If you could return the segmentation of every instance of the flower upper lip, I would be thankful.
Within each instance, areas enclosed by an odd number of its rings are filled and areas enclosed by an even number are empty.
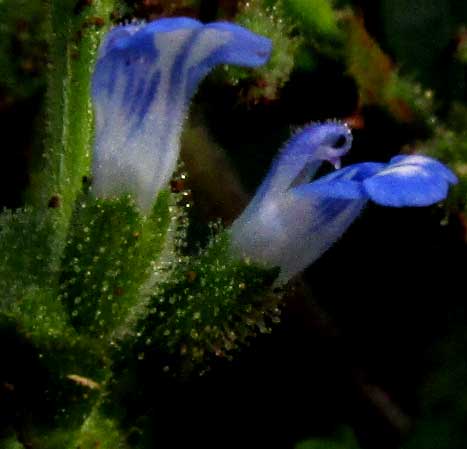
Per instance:
[[[109,197],[131,193],[143,212],[148,213],[160,190],[166,186],[175,169],[179,154],[182,125],[186,116],[189,102],[199,83],[215,65],[231,64],[249,67],[254,67],[264,64],[270,55],[271,41],[238,25],[222,22],[203,24],[197,20],[180,17],[162,19],[142,25],[129,25],[117,27],[110,31],[100,50],[92,82],[92,95],[95,108],[96,124],[95,150],[93,156],[94,194],[99,197]]]

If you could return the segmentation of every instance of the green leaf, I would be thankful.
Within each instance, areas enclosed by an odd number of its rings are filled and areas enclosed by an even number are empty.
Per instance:
[[[51,237],[50,216],[54,211],[40,212],[29,207],[22,210],[12,211],[6,210],[0,216],[0,256],[1,260],[0,267],[0,308],[5,310],[16,301],[21,301],[28,289],[50,289],[57,278],[58,266],[49,256],[50,248],[54,243]]]
[[[159,196],[150,216],[146,218],[140,213],[133,200],[127,196],[110,200],[102,199],[84,198],[78,202],[72,221],[63,263],[63,272],[61,278],[61,297],[71,317],[72,322],[77,329],[86,330],[95,335],[108,334],[126,320],[132,308],[140,306],[144,296],[140,290],[157,265],[160,254],[164,247],[171,219],[170,194],[164,190]]]
[[[186,257],[173,267],[166,280],[158,284],[148,305],[148,315],[139,323],[137,340],[132,349],[130,357],[143,357],[146,350],[150,351],[155,348],[175,357],[180,362],[180,366],[173,366],[175,371],[181,366],[183,370],[204,369],[212,357],[228,357],[251,337],[259,333],[270,333],[272,324],[279,322],[281,295],[272,292],[271,288],[278,273],[278,269],[268,269],[243,260],[234,259],[230,252],[230,237],[227,231],[213,237],[207,247],[194,257]],[[125,353],[130,352],[124,347]]]

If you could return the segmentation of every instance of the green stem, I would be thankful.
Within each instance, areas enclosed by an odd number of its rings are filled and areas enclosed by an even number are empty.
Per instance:
[[[40,171],[32,175],[32,203],[40,209],[51,208],[50,214],[55,234],[55,243],[52,256],[60,256],[63,249],[66,234],[77,194],[82,190],[83,177],[89,175],[93,132],[93,116],[90,98],[90,81],[99,43],[103,34],[109,27],[111,14],[115,7],[117,0],[94,0],[90,5],[80,0],[47,0],[48,14],[49,60],[50,65],[46,103],[47,125],[44,153]]]

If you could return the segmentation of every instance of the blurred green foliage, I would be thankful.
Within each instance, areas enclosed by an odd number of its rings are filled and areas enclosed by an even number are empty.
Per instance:
[[[344,36],[338,25],[339,20],[338,15],[333,7],[333,2],[329,0],[284,0],[286,13],[309,39],[320,41],[331,42],[338,42],[342,40]]]
[[[26,98],[36,93],[38,89],[44,87],[44,73],[47,62],[46,49],[45,20],[45,10],[40,0],[19,0],[15,2],[9,1],[0,2],[0,91],[4,102],[11,103],[16,98]]]
[[[422,411],[413,433],[403,448],[408,449],[417,449],[422,447],[428,449],[437,449],[460,448],[464,447],[467,440],[467,430],[465,424],[467,413],[467,361],[465,357],[467,349],[467,336],[464,323],[455,320],[450,333],[441,342],[437,344],[431,356],[432,364],[432,370],[421,392]],[[460,316],[465,316],[461,311]]]
[[[317,438],[308,440],[301,442],[295,446],[295,449],[359,449],[359,445],[355,438],[351,429],[345,428],[338,434],[333,438],[321,439]]]
[[[234,85],[241,83],[248,86],[246,97],[248,101],[257,101],[261,99],[273,100],[277,98],[280,90],[289,78],[294,66],[295,60],[300,43],[300,38],[294,34],[290,19],[285,16],[282,0],[268,6],[265,0],[253,0],[244,4],[236,17],[238,23],[259,34],[269,37],[274,43],[272,55],[268,63],[253,72],[230,66],[225,68],[229,82]]]

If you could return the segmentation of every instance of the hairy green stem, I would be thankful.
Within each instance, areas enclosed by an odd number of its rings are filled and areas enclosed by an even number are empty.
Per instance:
[[[46,102],[47,124],[44,153],[40,171],[32,175],[32,203],[40,209],[49,208],[55,235],[55,243],[51,254],[52,258],[59,257],[62,251],[75,200],[82,188],[83,178],[89,174],[93,133],[93,116],[90,98],[90,81],[99,43],[103,34],[110,26],[110,18],[116,4],[116,0],[96,0],[89,2],[78,0],[47,0],[48,18],[49,69]]]

